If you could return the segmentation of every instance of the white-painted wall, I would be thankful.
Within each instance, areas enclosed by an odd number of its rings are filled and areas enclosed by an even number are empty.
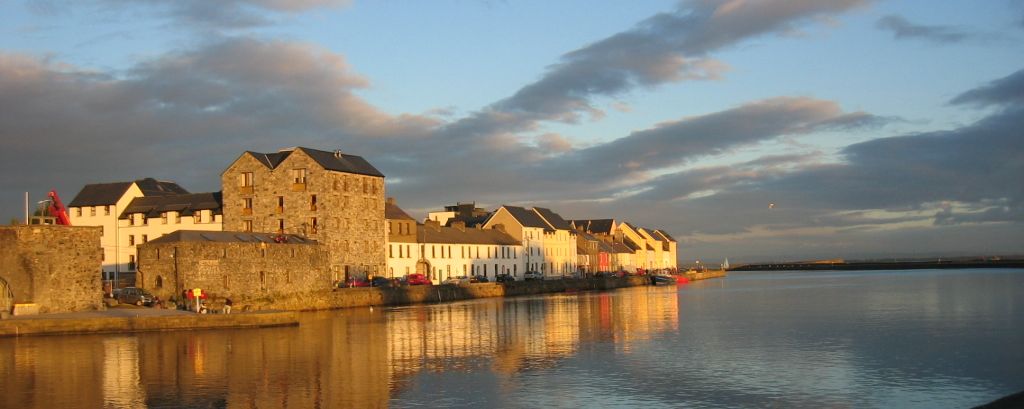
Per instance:
[[[118,249],[120,264],[120,271],[135,272],[130,263],[133,258],[137,268],[137,246],[165,235],[180,230],[223,231],[223,225],[222,216],[213,214],[211,210],[196,211],[200,214],[200,220],[197,224],[194,215],[179,216],[177,212],[167,212],[166,224],[163,217],[145,219],[142,214],[133,214],[127,219],[118,220],[118,232],[120,236],[118,240],[121,244]]]
[[[72,207],[68,209],[71,226],[102,226],[101,241],[101,246],[103,250],[103,257],[102,268],[104,272],[108,273],[106,278],[113,278],[113,273],[117,271],[128,271],[123,268],[127,266],[127,258],[122,258],[122,252],[118,250],[124,243],[120,241],[118,218],[120,214],[134,198],[143,196],[142,192],[135,183],[132,183],[122,196],[114,204],[101,206]]]

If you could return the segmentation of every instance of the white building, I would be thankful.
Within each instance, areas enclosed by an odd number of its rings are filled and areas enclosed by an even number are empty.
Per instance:
[[[170,233],[180,230],[207,231],[223,231],[222,208],[222,197],[220,192],[207,193],[181,194],[133,198],[121,213],[117,222],[119,237],[118,260],[125,260],[125,267],[120,271],[135,272],[137,263],[137,246]]]
[[[464,223],[459,221],[453,222],[451,227],[444,227],[434,221],[429,220],[418,227],[418,248],[417,272],[429,272],[428,277],[436,284],[452,277],[478,275],[494,281],[498,274],[508,274],[520,280],[524,272],[518,263],[523,256],[523,248],[519,241],[505,232],[501,226],[494,228],[467,228]]]
[[[535,212],[521,207],[504,205],[494,211],[483,225],[484,228],[492,228],[498,225],[502,225],[507,233],[518,240],[522,245],[524,254],[522,258],[518,260],[522,270],[542,273],[547,270],[547,266],[545,246],[546,230],[553,233],[554,229]]]
[[[563,276],[574,275],[578,272],[577,265],[579,261],[577,240],[575,229],[562,217],[549,209],[534,207],[533,211],[545,221],[551,229],[545,231],[544,247],[546,264],[541,271],[547,276]]]
[[[68,205],[69,219],[73,226],[102,226],[101,245],[103,249],[103,259],[102,263],[105,279],[112,279],[119,272],[127,271],[129,261],[120,250],[122,246],[127,246],[127,235],[120,232],[118,218],[131,201],[138,197],[147,197],[189,193],[174,182],[157,181],[151,177],[130,182],[120,182],[85,185],[82,189]]]

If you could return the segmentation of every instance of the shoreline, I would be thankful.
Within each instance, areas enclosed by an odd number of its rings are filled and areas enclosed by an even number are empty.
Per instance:
[[[820,270],[824,271],[835,270],[902,270],[925,269],[955,269],[978,268],[1024,268],[1024,260],[977,260],[967,261],[951,260],[947,261],[938,260],[932,261],[884,262],[838,262],[834,263],[816,262],[788,262],[752,264],[737,266],[728,271],[747,271]]]
[[[623,288],[651,285],[648,276],[629,276],[625,277],[544,280],[503,283],[476,283],[462,286],[442,285],[398,287],[348,288],[281,297],[236,301],[236,314],[199,314],[183,311],[146,308],[114,308],[105,310],[23,316],[0,320],[0,338],[40,335],[78,335],[191,330],[299,326],[298,313],[302,311],[317,311],[361,307],[447,303],[473,299],[591,291],[605,291]],[[682,274],[691,281],[724,277],[725,271],[717,271]]]

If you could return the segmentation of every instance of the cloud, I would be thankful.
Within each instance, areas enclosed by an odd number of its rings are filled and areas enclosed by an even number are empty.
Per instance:
[[[982,106],[999,105],[1024,105],[1024,68],[1003,78],[995,80],[986,85],[963,93],[952,99],[950,103],[955,105],[958,104]]]
[[[315,9],[344,7],[350,4],[352,0],[219,0],[215,1],[199,0],[96,0],[90,2],[73,2],[57,0],[34,0],[29,2],[29,9],[39,14],[54,15],[73,6],[92,5],[98,6],[111,13],[118,13],[140,7],[148,9],[160,16],[169,18],[189,29],[200,28],[206,30],[241,29],[271,24],[279,13],[291,14],[299,13]]]
[[[910,22],[902,16],[892,15],[888,15],[879,19],[876,23],[877,28],[887,31],[892,32],[896,39],[920,39],[941,44],[962,42],[973,37],[974,35],[950,26],[932,25],[919,25]]]

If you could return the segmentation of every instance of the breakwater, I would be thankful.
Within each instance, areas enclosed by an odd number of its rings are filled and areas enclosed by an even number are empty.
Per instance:
[[[577,291],[598,291],[645,285],[650,285],[646,276],[628,276],[619,278],[599,278],[522,281],[503,283],[476,283],[464,285],[445,285],[357,288],[350,288],[319,291],[280,297],[269,297],[237,301],[235,305],[245,311],[253,311],[273,309],[301,311],[323,310],[358,307],[404,305],[422,303],[434,303],[496,297],[507,297]]]
[[[707,271],[693,272],[687,272],[683,274],[689,281],[703,280],[707,279],[727,277],[727,273],[726,270],[705,270]]]
[[[903,261],[875,261],[853,262],[786,262],[751,264],[738,266],[730,269],[734,271],[768,271],[799,270],[803,271],[816,270],[896,270],[919,269],[954,269],[977,268],[1024,268],[1024,260],[953,260]]]

